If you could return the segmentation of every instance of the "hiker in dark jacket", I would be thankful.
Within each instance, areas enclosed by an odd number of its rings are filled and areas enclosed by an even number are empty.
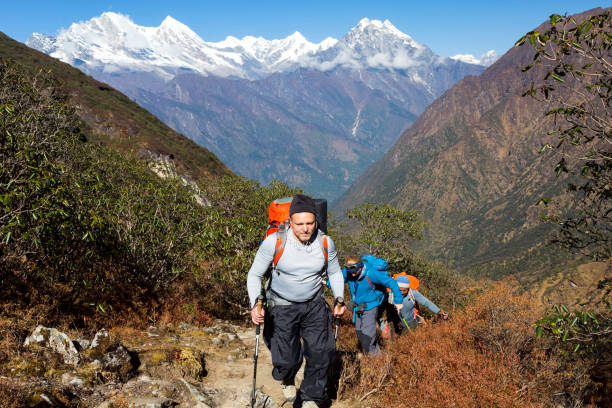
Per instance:
[[[281,382],[283,393],[288,401],[296,400],[295,378],[304,357],[306,361],[303,380],[297,397],[303,402],[302,408],[315,407],[327,403],[326,387],[328,379],[328,367],[335,354],[335,343],[331,325],[331,310],[323,296],[322,278],[326,263],[321,241],[316,236],[324,233],[317,229],[314,203],[311,198],[303,195],[295,195],[290,205],[290,227],[286,233],[286,241],[282,255],[272,272],[267,309],[257,310],[256,300],[261,291],[261,281],[273,261],[278,232],[265,238],[256,255],[247,277],[247,285],[251,307],[251,317],[255,324],[263,323],[265,317],[264,339],[272,354],[273,378]],[[337,301],[333,313],[337,318],[345,312],[343,297],[344,285],[335,247],[330,237],[326,237],[328,242],[327,255],[327,272],[332,290]]]
[[[408,330],[412,330],[416,328],[418,323],[423,321],[423,318],[417,313],[416,304],[423,306],[444,320],[448,320],[448,314],[442,310],[436,305],[423,295],[416,289],[411,289],[409,277],[400,275],[395,279],[403,296],[403,308],[398,312],[395,321],[396,325],[402,329],[398,330],[403,333]],[[388,299],[389,303],[393,302],[394,295],[390,294]]]
[[[378,353],[380,349],[376,341],[377,322],[379,315],[379,307],[386,298],[386,288],[391,289],[395,299],[395,307],[398,312],[402,309],[403,296],[395,280],[388,275],[386,271],[377,270],[373,263],[379,261],[383,261],[386,268],[386,261],[366,254],[363,258],[349,257],[342,271],[344,278],[348,285],[354,305],[353,312],[353,320],[360,345],[365,353]]]

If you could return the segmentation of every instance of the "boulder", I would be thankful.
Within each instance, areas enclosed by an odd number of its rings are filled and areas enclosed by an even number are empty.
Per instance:
[[[183,377],[195,380],[199,380],[207,375],[204,355],[201,351],[188,347],[180,347],[169,347],[145,350],[139,352],[138,356],[141,363],[140,371],[154,377],[165,379],[177,377],[181,378]]]
[[[124,382],[133,377],[139,365],[139,361],[136,355],[129,352],[127,348],[117,341],[112,339],[108,332],[103,329],[96,333],[88,349],[81,351],[82,358],[86,363],[81,371],[88,372],[88,379],[93,382],[102,382],[115,381]]]
[[[25,339],[24,346],[29,348],[36,347],[40,347],[52,350],[52,351],[61,355],[65,364],[77,366],[80,361],[79,353],[73,343],[67,335],[54,328],[49,328],[39,325],[32,333],[32,334]]]

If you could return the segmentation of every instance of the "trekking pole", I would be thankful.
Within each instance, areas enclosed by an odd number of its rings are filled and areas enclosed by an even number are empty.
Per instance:
[[[254,408],[256,400],[255,398],[256,384],[257,363],[258,357],[258,350],[260,331],[260,324],[256,324],[256,339],[254,357],[254,363],[253,382],[251,398],[251,408]],[[257,299],[257,308],[258,314],[261,310],[263,305],[263,297],[261,294]]]
[[[340,321],[340,317],[336,317],[334,318],[335,322],[335,327],[334,340],[337,341],[338,333],[338,329]],[[334,312],[336,307],[339,304],[344,304],[344,299],[341,297],[337,298],[336,297],[334,304]]]

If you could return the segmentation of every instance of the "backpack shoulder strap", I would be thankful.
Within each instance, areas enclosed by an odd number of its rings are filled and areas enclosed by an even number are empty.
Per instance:
[[[364,273],[364,278],[365,278],[372,289],[373,290],[375,290],[374,286],[371,282],[368,276],[369,269],[368,271],[368,269],[366,265]]]
[[[369,284],[373,290],[375,289],[370,280],[369,281],[369,277],[366,275],[365,277]]]
[[[283,223],[279,229],[276,233],[276,241],[272,264],[274,271],[282,255],[287,241],[286,236],[287,229],[285,227]]]
[[[328,262],[329,248],[328,241],[328,237],[319,230],[319,232],[321,232],[321,235],[317,232],[317,238],[320,242],[324,258],[324,270],[327,270]]]

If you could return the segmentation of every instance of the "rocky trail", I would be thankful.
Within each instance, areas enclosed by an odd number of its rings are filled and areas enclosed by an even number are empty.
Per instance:
[[[218,320],[210,327],[199,328],[185,323],[175,325],[169,324],[163,328],[153,327],[143,331],[128,328],[101,330],[91,339],[81,338],[73,339],[53,328],[37,327],[23,344],[27,352],[7,359],[4,372],[10,371],[10,376],[0,377],[0,384],[20,392],[30,406],[49,407],[150,408],[182,407],[212,408],[249,407],[253,376],[253,356],[255,344],[255,330],[251,327],[243,327],[227,321]],[[271,376],[271,355],[260,336],[257,378],[257,408],[293,407],[293,403],[285,401],[278,383]],[[344,408],[350,406],[335,400],[333,408]],[[13,406],[10,401],[0,401],[0,406]],[[298,385],[302,378],[303,368],[296,378]]]

